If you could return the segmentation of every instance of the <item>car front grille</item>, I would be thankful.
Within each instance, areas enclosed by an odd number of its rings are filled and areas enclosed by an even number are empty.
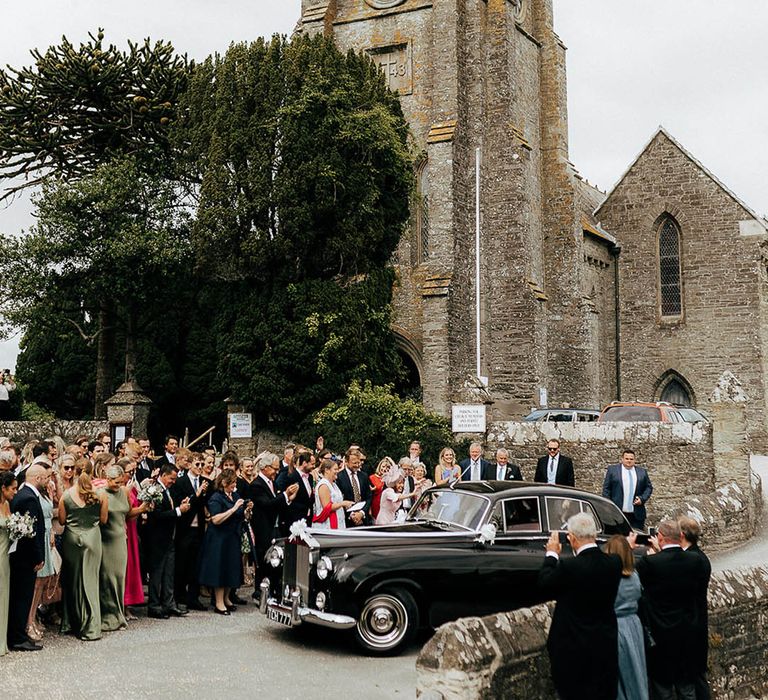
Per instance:
[[[292,591],[298,589],[301,595],[301,599],[304,604],[308,604],[309,598],[310,564],[310,548],[303,543],[295,543],[287,542],[285,546],[281,595],[284,601],[288,600]]]

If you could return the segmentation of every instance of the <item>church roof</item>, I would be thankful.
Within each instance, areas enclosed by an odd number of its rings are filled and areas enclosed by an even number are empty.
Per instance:
[[[598,217],[601,209],[617,189],[657,138],[662,135],[667,139],[686,157],[752,217],[768,232],[768,221],[759,215],[722,182],[705,166],[696,158],[661,125],[657,130],[622,175],[617,182],[607,193],[603,201],[594,211],[594,215]]]

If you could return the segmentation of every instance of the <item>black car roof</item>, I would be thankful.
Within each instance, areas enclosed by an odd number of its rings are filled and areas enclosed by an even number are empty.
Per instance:
[[[433,488],[437,490],[452,489],[456,491],[473,493],[493,497],[500,494],[507,496],[512,495],[520,496],[527,495],[546,495],[563,497],[569,494],[574,497],[581,497],[589,500],[610,501],[597,494],[566,486],[545,484],[537,482],[515,481],[493,481],[471,481],[459,482],[451,486],[445,485]]]

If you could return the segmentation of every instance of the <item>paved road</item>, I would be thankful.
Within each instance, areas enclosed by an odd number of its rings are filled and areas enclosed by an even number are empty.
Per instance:
[[[718,570],[732,569],[747,566],[768,565],[768,456],[753,455],[751,459],[751,469],[760,476],[762,481],[763,497],[763,520],[760,529],[752,539],[741,547],[713,557],[712,561],[713,569]]]
[[[415,697],[415,660],[424,638],[400,657],[379,659],[360,656],[350,635],[307,626],[293,630],[280,628],[266,621],[251,604],[227,617],[196,611],[185,618],[162,621],[141,617],[126,630],[107,634],[98,642],[82,642],[72,637],[46,634],[43,651],[32,653],[11,653],[0,659],[0,684],[3,700],[47,698],[51,700],[116,700],[144,698],[163,700],[234,700],[257,697],[267,700],[318,699],[346,700],[355,697],[378,700]]]

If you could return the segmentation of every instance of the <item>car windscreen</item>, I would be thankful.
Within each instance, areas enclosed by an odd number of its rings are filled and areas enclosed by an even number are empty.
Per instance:
[[[482,520],[489,503],[487,499],[477,495],[448,489],[426,492],[411,510],[408,517],[409,520],[417,519],[450,523],[476,531],[482,524]]]
[[[601,418],[601,421],[641,421],[654,422],[662,420],[660,411],[657,407],[649,406],[617,406],[606,408]]]
[[[684,421],[689,422],[697,422],[706,421],[706,418],[704,416],[694,409],[681,407],[677,409]]]

